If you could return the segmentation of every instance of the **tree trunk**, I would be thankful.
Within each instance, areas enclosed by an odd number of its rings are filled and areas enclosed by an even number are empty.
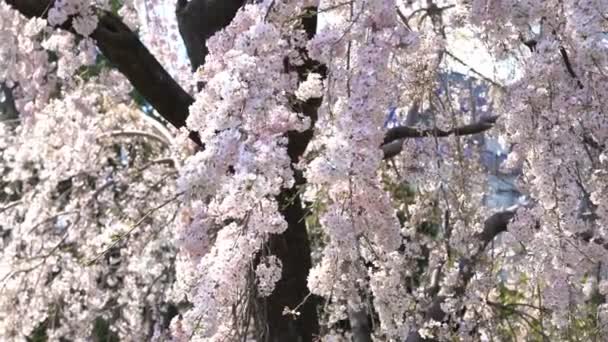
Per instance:
[[[294,187],[282,191],[278,198],[280,208],[284,208],[282,212],[288,224],[288,229],[281,235],[272,236],[269,243],[270,253],[275,255],[281,259],[283,266],[283,272],[281,280],[277,284],[275,290],[266,301],[268,334],[265,340],[273,342],[293,341],[298,342],[312,342],[319,333],[319,326],[317,312],[318,297],[310,296],[307,286],[308,275],[312,265],[310,243],[305,222],[305,213],[298,190],[305,185],[306,180],[300,171],[294,170],[296,181]],[[322,99],[310,99],[303,103],[294,103],[293,108],[301,108],[301,113],[311,119],[311,127],[303,132],[288,132],[288,153],[294,166],[298,162],[313,136],[314,126],[318,118],[317,111]],[[303,65],[295,67],[300,82],[304,81],[309,72],[317,72],[326,77],[326,68],[315,61],[306,58]],[[316,32],[317,20],[317,15],[302,18],[302,24],[310,40]],[[299,315],[295,316],[283,314],[285,308],[294,309],[298,307]],[[312,8],[310,13],[316,13],[316,8]]]

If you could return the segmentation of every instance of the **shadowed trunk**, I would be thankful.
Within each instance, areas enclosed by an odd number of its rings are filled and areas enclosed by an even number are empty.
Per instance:
[[[214,34],[228,25],[246,0],[193,0],[189,2],[186,0],[178,0],[176,6],[176,14],[179,30],[185,45],[190,62],[192,67],[192,71],[196,71],[198,67],[203,65],[208,51],[206,45],[206,41]]]
[[[281,235],[272,236],[269,243],[271,254],[277,255],[283,263],[283,271],[282,278],[277,284],[274,292],[266,301],[268,315],[267,320],[269,331],[267,339],[272,342],[294,341],[309,342],[316,338],[319,332],[319,326],[317,312],[318,298],[314,296],[308,296],[307,279],[312,264],[310,252],[310,243],[304,218],[305,214],[298,191],[307,182],[300,171],[294,170],[296,181],[294,187],[282,191],[278,198],[280,209],[288,224],[288,229]],[[315,124],[318,118],[317,111],[322,99],[310,99],[304,103],[298,102],[294,99],[293,108],[301,108],[301,113],[311,119],[311,127],[303,132],[288,132],[288,153],[293,165],[298,162],[312,138]],[[320,73],[324,79],[326,75],[326,67],[306,57],[305,62],[295,68],[300,82],[304,81],[308,73],[313,72]],[[313,15],[303,19],[302,24],[309,38],[313,37],[316,31],[317,16]],[[282,315],[285,307],[292,309],[298,307],[299,316]]]

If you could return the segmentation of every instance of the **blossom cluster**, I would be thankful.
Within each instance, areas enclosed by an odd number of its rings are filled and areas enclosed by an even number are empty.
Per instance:
[[[52,7],[48,11],[48,18],[49,24],[59,26],[71,19],[71,25],[77,33],[85,37],[90,36],[98,25],[98,18],[93,9],[90,5],[90,1],[86,0],[59,0],[54,2]]]
[[[131,132],[147,131],[152,136],[155,128],[142,120],[133,107],[113,102],[102,83],[93,82],[74,89],[60,100],[56,98],[35,115],[31,123],[16,127],[11,123],[2,123],[3,135],[1,148],[3,195],[15,199],[3,208],[1,227],[3,247],[0,252],[0,277],[2,281],[0,307],[0,340],[19,340],[31,337],[42,332],[51,339],[91,339],[97,324],[108,324],[107,335],[130,339],[149,339],[148,331],[156,330],[159,340],[167,336],[168,319],[164,318],[169,307],[167,286],[174,281],[171,275],[175,251],[170,230],[166,229],[176,212],[176,201],[161,205],[174,194],[172,160],[167,167],[168,143],[151,142],[147,144],[130,137]],[[150,205],[159,207],[149,219],[141,221]],[[153,151],[149,157],[142,156],[145,149]]]
[[[573,320],[585,316],[585,312],[572,313],[572,303],[590,303],[599,283],[604,282],[606,269],[604,262],[608,251],[601,241],[605,241],[608,218],[605,211],[605,195],[599,195],[606,186],[604,155],[607,130],[606,104],[601,93],[606,83],[606,63],[605,20],[600,13],[606,9],[608,4],[604,1],[572,1],[562,6],[556,1],[533,2],[501,1],[474,1],[471,17],[483,26],[490,42],[500,41],[524,45],[517,59],[522,76],[507,88],[508,100],[499,113],[504,116],[507,141],[512,144],[513,150],[508,167],[521,165],[523,169],[520,185],[530,197],[528,208],[520,208],[514,222],[508,226],[510,234],[506,242],[515,242],[524,245],[527,255],[515,247],[504,269],[512,280],[524,273],[529,280],[522,282],[512,282],[509,286],[529,295],[531,302],[537,295],[551,311],[551,323],[564,332],[571,326]],[[605,304],[600,304],[598,311],[605,310]],[[498,12],[511,14],[498,16]]]
[[[199,278],[184,277],[180,279],[193,308],[184,314],[182,320],[173,322],[173,326],[187,336],[195,335],[206,340],[231,339],[239,327],[232,317],[232,306],[247,300],[247,290],[258,283],[260,295],[269,295],[276,281],[281,277],[280,260],[271,255],[265,257],[269,264],[259,263],[254,275],[249,272],[271,234],[280,234],[288,228],[276,198],[283,188],[293,187],[294,180],[285,134],[289,131],[303,131],[309,127],[310,121],[289,106],[289,95],[297,91],[297,75],[284,72],[283,59],[301,46],[291,45],[286,34],[294,29],[288,18],[302,9],[302,3],[296,1],[289,4],[267,4],[247,5],[239,11],[230,25],[207,41],[209,52],[204,67],[199,74],[206,87],[196,96],[187,121],[188,128],[198,132],[205,145],[205,150],[187,158],[178,178],[178,191],[183,194],[182,225],[178,227],[179,244],[188,255],[189,274],[206,274]]]

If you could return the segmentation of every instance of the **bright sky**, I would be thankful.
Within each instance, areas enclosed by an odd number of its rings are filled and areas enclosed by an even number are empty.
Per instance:
[[[465,74],[470,73],[470,66],[477,72],[490,79],[504,85],[517,79],[517,74],[514,61],[510,60],[502,61],[498,61],[492,56],[484,45],[482,41],[477,38],[473,30],[463,28],[448,35],[448,50],[459,59],[468,65],[468,67],[456,61],[452,58],[448,58],[448,64],[451,69],[457,72]],[[477,77],[472,72],[471,76]]]

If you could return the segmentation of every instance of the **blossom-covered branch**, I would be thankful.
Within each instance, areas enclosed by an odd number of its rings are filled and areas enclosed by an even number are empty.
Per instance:
[[[488,244],[499,234],[506,231],[509,223],[515,215],[515,211],[511,210],[496,213],[489,217],[484,223],[484,229],[479,233],[475,235],[472,239],[478,246],[471,255],[461,257],[458,263],[458,280],[455,286],[449,289],[452,298],[461,298],[465,292],[468,284],[475,273],[476,265],[483,254]],[[438,322],[442,322],[447,315],[442,306],[448,297],[438,293],[431,302],[425,313],[425,319]],[[407,342],[412,342],[427,341],[427,339],[422,339],[418,331],[414,330],[408,335]]]
[[[101,52],[131,83],[137,90],[154,108],[161,116],[177,128],[184,127],[189,107],[194,101],[191,95],[186,92],[171,76],[159,62],[142,43],[139,39],[137,33],[133,32],[119,17],[109,11],[97,10],[98,16],[98,24],[91,36],[96,42]],[[28,18],[36,17],[47,18],[49,10],[54,4],[55,0],[4,0],[10,5]],[[196,132],[190,134],[191,139],[201,146],[203,146]],[[61,27],[73,31],[67,20]]]

